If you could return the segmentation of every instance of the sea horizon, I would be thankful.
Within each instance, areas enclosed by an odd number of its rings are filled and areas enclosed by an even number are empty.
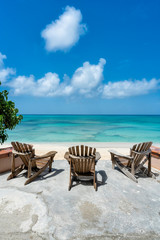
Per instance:
[[[25,114],[21,113],[18,115],[22,114],[20,115],[53,115],[51,116],[58,115],[71,115],[75,116],[73,115],[84,116],[102,116],[100,115],[105,116],[160,116],[160,114],[66,114],[68,113],[64,114],[66,113],[62,114],[49,114],[51,113],[47,114],[43,113],[27,114],[29,113]]]

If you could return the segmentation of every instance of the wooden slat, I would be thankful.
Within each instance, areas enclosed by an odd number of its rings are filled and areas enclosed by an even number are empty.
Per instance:
[[[16,142],[16,145],[19,152],[23,152],[21,150],[20,144],[19,146],[19,142]]]
[[[96,153],[96,148],[94,148],[93,151],[93,155],[97,154]]]
[[[27,167],[30,159],[30,156],[29,155],[25,155],[24,158],[26,162],[26,165]]]
[[[28,149],[28,144],[24,143],[24,147],[26,152],[30,152],[29,147]]]
[[[84,145],[81,145],[81,156],[84,156]]]
[[[89,147],[89,156],[93,155],[92,154],[92,149],[93,148]]]
[[[17,142],[18,148],[19,146],[20,152],[24,153],[23,152],[23,148],[21,143]]]
[[[80,156],[79,146],[76,146],[77,157],[78,156]]]
[[[82,163],[83,173],[85,173],[86,172],[86,168],[85,159],[82,159]]]
[[[78,160],[80,161],[79,168],[79,172],[83,172],[83,159],[81,158]]]
[[[89,168],[88,167],[88,161],[89,159],[87,157],[85,164],[85,170],[87,173]]]
[[[11,142],[12,146],[13,146],[14,150],[18,152],[19,151],[15,142]]]
[[[138,149],[139,151],[137,152],[142,152],[141,156],[140,154],[139,156],[138,153],[136,157],[136,154],[134,160],[135,164],[135,168],[137,168],[138,167],[140,163],[143,159],[145,155],[144,153],[143,155],[143,152],[147,151],[147,149],[148,151],[150,147],[152,143],[153,142],[145,142],[141,144],[141,147],[140,145]]]
[[[146,143],[142,143],[134,145],[132,149],[134,149],[134,151],[140,152],[143,148],[145,144]],[[134,152],[133,151],[132,155],[134,158],[134,164],[136,168],[136,163],[140,160],[141,156],[137,154]]]
[[[70,148],[68,149],[70,154],[74,154],[72,152],[72,148]]]
[[[23,153],[25,153],[25,149],[22,143],[19,143],[20,146]]]
[[[91,170],[92,164],[92,159],[90,157],[89,162],[89,170]]]
[[[72,154],[75,155],[76,155],[75,147],[72,147]]]
[[[14,145],[16,149],[15,150],[19,152],[23,152],[23,151],[19,142],[15,142],[15,145]],[[26,156],[19,155],[21,159],[27,168],[28,164],[28,160],[26,160]]]
[[[88,156],[88,146],[85,146],[85,156]]]
[[[33,150],[33,146],[29,144],[28,143],[28,148],[31,153]]]

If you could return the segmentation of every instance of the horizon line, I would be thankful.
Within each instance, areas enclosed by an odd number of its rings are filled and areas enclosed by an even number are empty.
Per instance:
[[[64,114],[66,113],[62,114],[56,114],[56,113],[54,114],[50,113],[52,114],[48,113],[49,114],[41,113],[19,113],[19,115],[70,115],[85,116],[100,116],[98,115],[103,116],[160,116],[160,114]]]

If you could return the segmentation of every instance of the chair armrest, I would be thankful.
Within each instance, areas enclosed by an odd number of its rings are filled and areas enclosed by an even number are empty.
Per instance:
[[[57,152],[55,151],[51,151],[43,155],[39,156],[37,155],[32,158],[32,160],[39,160],[50,157],[54,157]]]
[[[134,157],[130,157],[130,156],[119,153],[117,151],[113,150],[108,150],[110,153],[114,155],[125,159],[132,160],[133,158]]]
[[[92,158],[96,158],[94,159],[99,160],[101,157],[99,153],[95,153],[98,155],[93,155],[85,157],[86,156],[77,156],[73,155],[68,152],[66,152],[64,156],[64,158],[68,160],[69,162],[70,157],[74,159],[81,158],[85,158],[83,159],[87,158],[91,157]]]
[[[12,150],[12,153],[16,155],[27,156],[25,155],[29,155],[33,152],[28,152],[24,153],[15,151],[16,150]]]
[[[69,160],[69,154],[70,156],[69,152],[66,152],[64,156],[64,157],[68,162]]]
[[[98,152],[96,152],[95,156],[96,154],[96,161],[98,161],[101,157],[100,153]]]
[[[140,155],[149,155],[147,154],[151,153],[151,149],[148,150],[143,152],[137,152],[132,150],[132,154],[133,153]]]

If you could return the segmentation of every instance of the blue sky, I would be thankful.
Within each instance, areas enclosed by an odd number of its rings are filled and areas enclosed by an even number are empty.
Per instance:
[[[160,33],[159,29],[160,19],[160,1],[156,0],[152,1],[130,0],[113,1],[101,0],[87,0],[71,1],[47,0],[43,1],[39,0],[6,0],[0,2],[0,80],[2,83],[1,89],[8,89],[10,93],[10,99],[15,102],[21,113],[62,114],[160,114]]]

